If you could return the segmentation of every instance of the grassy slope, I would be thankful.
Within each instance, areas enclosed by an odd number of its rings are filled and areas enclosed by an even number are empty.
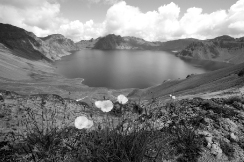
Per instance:
[[[177,96],[182,96],[191,94],[206,93],[207,93],[226,90],[226,89],[242,87],[244,84],[244,77],[239,77],[237,74],[240,70],[244,68],[244,63],[236,65],[230,67],[203,74],[196,75],[189,77],[191,78],[181,80],[169,81],[160,85],[140,90],[135,90],[128,95],[131,97],[137,98],[141,96],[143,97],[141,98],[148,99],[153,97],[157,97],[168,98],[169,94],[172,94]]]
[[[35,61],[16,56],[14,53],[4,46],[5,45],[0,44],[0,68],[1,66],[0,75],[1,77],[16,80],[30,80],[31,78],[30,74],[31,75],[34,71],[41,73],[54,73],[54,69],[51,65],[46,62],[39,61]]]

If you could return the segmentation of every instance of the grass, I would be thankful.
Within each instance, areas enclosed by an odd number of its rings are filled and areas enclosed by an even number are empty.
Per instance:
[[[231,143],[227,143],[226,141],[222,140],[220,140],[220,147],[225,155],[227,156],[229,160],[232,160],[234,157],[235,150],[233,146],[232,147]]]
[[[225,109],[222,105],[227,104],[234,105],[235,102],[241,102],[242,98],[217,99],[207,100],[196,98],[192,100],[187,100],[173,101],[160,105],[154,99],[147,106],[143,108],[137,102],[131,102],[123,106],[117,103],[113,110],[107,114],[100,113],[104,118],[100,126],[95,124],[93,128],[89,130],[79,130],[67,124],[68,120],[59,114],[67,114],[68,108],[61,109],[58,100],[63,100],[56,97],[55,100],[57,109],[49,109],[53,111],[48,111],[44,108],[51,103],[40,99],[40,107],[42,111],[37,114],[31,113],[30,109],[26,109],[27,121],[23,123],[25,127],[24,132],[19,131],[10,133],[7,139],[0,143],[0,161],[20,161],[18,162],[31,161],[35,162],[40,161],[59,161],[63,162],[67,161],[84,162],[139,162],[146,161],[150,162],[164,160],[183,162],[196,162],[203,153],[204,142],[204,138],[196,133],[197,130],[204,128],[207,124],[204,119],[207,117],[217,119],[212,121],[216,123],[221,116],[232,117],[232,109]],[[234,157],[234,150],[231,144],[221,141],[220,144],[222,151],[230,158]],[[161,127],[156,126],[157,120],[161,124],[168,124]],[[240,147],[243,147],[243,143],[239,142]],[[142,110],[147,108],[147,112]],[[62,121],[57,121],[59,117]]]

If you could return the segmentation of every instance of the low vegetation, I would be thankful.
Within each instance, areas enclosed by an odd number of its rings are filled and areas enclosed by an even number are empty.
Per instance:
[[[84,126],[74,127],[74,120],[72,121],[65,115],[69,114],[69,107],[65,100],[60,99],[56,96],[55,101],[57,109],[48,109],[51,105],[47,99],[40,97],[39,112],[35,114],[36,111],[29,109],[27,103],[21,110],[26,112],[26,122],[16,124],[15,131],[11,131],[1,135],[0,150],[0,161],[10,162],[15,161],[23,162],[26,161],[31,161],[35,162],[40,161],[51,162],[55,161],[72,162],[140,162],[168,161],[189,162],[197,162],[200,158],[206,154],[206,150],[218,158],[236,159],[244,155],[243,140],[242,136],[244,132],[243,127],[244,114],[243,104],[244,98],[240,97],[234,97],[226,99],[210,99],[208,100],[199,98],[179,100],[179,101],[172,99],[168,102],[164,103],[154,98],[148,103],[143,104],[137,101],[127,101],[125,97],[122,101],[101,101],[94,107],[89,107],[94,113],[99,112],[100,120],[95,116],[84,115],[93,123],[88,126]],[[1,109],[2,119],[6,118],[7,113],[4,108],[5,104]],[[59,100],[68,106],[64,109],[59,104]],[[219,146],[219,152],[215,151],[215,146]],[[237,153],[235,148],[239,148],[242,152]],[[231,132],[236,135],[230,137]]]

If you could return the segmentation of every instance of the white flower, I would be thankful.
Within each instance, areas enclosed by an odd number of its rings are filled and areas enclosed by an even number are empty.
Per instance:
[[[113,108],[113,103],[109,100],[103,100],[105,101],[101,101],[101,110],[104,112],[108,112],[112,110]]]
[[[95,104],[96,107],[100,109],[101,109],[102,103],[102,101],[96,101]]]
[[[119,95],[117,98],[118,102],[122,104],[126,104],[128,102],[128,98],[123,95]]]
[[[93,125],[93,121],[88,119],[86,119],[88,118],[84,116],[80,116],[76,118],[75,121],[75,127],[78,129],[91,128]]]

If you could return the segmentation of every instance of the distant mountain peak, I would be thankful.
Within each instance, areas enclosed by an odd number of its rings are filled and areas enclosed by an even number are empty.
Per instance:
[[[41,37],[39,38],[43,40],[46,41],[44,40],[55,39],[68,39],[66,38],[61,34],[51,34],[53,35],[49,35],[45,37]]]
[[[217,37],[212,40],[234,40],[236,39],[228,35],[223,35],[218,37]]]

